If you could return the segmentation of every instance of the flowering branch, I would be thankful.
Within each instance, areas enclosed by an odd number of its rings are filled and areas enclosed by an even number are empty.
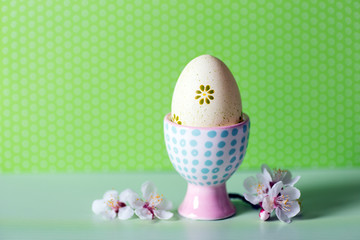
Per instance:
[[[260,219],[264,221],[268,219],[273,211],[274,211],[279,220],[287,223],[291,223],[291,218],[297,215],[300,211],[300,205],[299,200],[301,191],[293,186],[300,180],[300,176],[292,178],[291,172],[287,170],[276,169],[273,171],[265,164],[261,166],[262,173],[256,175],[256,178],[252,176],[245,179],[244,182],[244,186],[248,193],[245,193],[243,198],[252,205],[261,208],[259,215]]]

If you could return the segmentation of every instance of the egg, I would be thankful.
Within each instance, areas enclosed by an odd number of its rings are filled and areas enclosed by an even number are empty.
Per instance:
[[[239,123],[242,119],[242,107],[241,98],[238,86],[232,74],[226,65],[219,59],[210,55],[201,55],[188,63],[181,73],[177,81],[173,94],[171,108],[172,121],[181,125],[199,127],[211,127],[232,125]]]

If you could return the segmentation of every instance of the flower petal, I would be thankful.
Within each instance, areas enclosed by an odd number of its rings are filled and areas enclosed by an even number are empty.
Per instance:
[[[148,181],[147,181],[142,184],[141,189],[143,196],[145,200],[146,201],[150,199],[150,197],[153,193],[154,196],[156,192],[156,188],[155,186],[152,182]]]
[[[244,184],[243,184],[245,188],[249,193],[254,194],[258,191],[256,191],[256,187],[258,183],[258,182],[255,177],[251,176],[249,177],[248,177],[244,180]]]
[[[263,199],[262,204],[263,209],[269,213],[271,213],[274,209],[274,205],[273,198],[271,198],[268,196],[267,196]]]
[[[153,216],[152,215],[148,209],[142,208],[141,209],[137,209],[136,208],[135,213],[140,219],[145,220],[151,220]]]
[[[121,192],[119,196],[119,200],[120,202],[124,202],[124,203],[128,202],[129,197],[134,193],[131,189],[125,189],[125,190]]]
[[[139,209],[143,207],[144,205],[144,201],[141,199],[140,198],[137,193],[136,193],[131,190],[126,194],[128,194],[127,197],[127,202],[131,207],[135,209]]]
[[[295,184],[300,180],[300,176],[297,176],[295,177],[288,182],[287,185],[291,186],[295,186],[293,185]]]
[[[287,196],[288,199],[291,200],[299,199],[301,194],[299,189],[298,189],[294,187],[289,186],[280,191],[282,195]]]
[[[104,200],[107,201],[111,200],[118,201],[118,195],[119,197],[118,191],[114,190],[110,190],[106,192],[105,193],[103,197]]]
[[[273,177],[273,174],[271,169],[270,168],[267,164],[263,164],[261,167],[262,173],[265,173],[265,169],[266,171],[270,176],[272,180]]]
[[[173,215],[173,213],[169,211],[161,210],[155,210],[154,213],[157,218],[162,219],[166,219],[164,220],[170,219]]]
[[[162,210],[171,210],[173,206],[172,202],[164,198],[163,199],[157,206],[157,209]]]
[[[122,220],[125,220],[130,218],[134,215],[134,211],[131,207],[127,206],[124,207],[120,208],[119,209],[118,214],[118,218]]]
[[[281,172],[280,179],[282,181],[284,185],[286,185],[291,181],[292,175],[290,171],[286,170],[285,170]]]
[[[272,198],[276,197],[279,193],[283,186],[283,185],[282,181],[280,181],[275,184],[273,186],[270,190],[269,193],[270,198]]]
[[[92,210],[95,214],[99,214],[103,212],[107,209],[107,206],[104,200],[102,199],[97,199],[99,200],[94,200],[92,204]]]
[[[258,204],[258,203],[262,202],[263,198],[262,196],[254,195],[245,193],[244,196],[247,201],[254,205]]]
[[[101,214],[104,218],[109,219],[115,219],[116,215],[116,212],[115,211],[111,209],[108,209],[101,213]]]
[[[276,208],[275,212],[277,217],[278,217],[279,220],[286,223],[290,223],[291,221],[289,217],[279,208]]]
[[[271,173],[265,168],[264,168],[262,172],[263,177],[264,181],[268,182],[269,183],[273,181]]]
[[[300,211],[300,206],[298,201],[297,200],[293,201],[288,201],[287,205],[291,206],[289,207],[289,211],[286,211],[284,212],[288,218],[291,218],[297,215]]]

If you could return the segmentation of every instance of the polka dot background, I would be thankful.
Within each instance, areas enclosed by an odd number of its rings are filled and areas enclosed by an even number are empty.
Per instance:
[[[273,1],[129,1],[49,1],[35,0],[13,1],[0,2],[0,172],[64,172],[150,170],[174,170],[167,155],[163,135],[163,118],[170,110],[172,92],[180,72],[190,60],[201,54],[211,54],[223,60],[233,72],[241,91],[244,111],[251,117],[252,130],[246,157],[240,169],[259,168],[262,162],[274,167],[360,167],[360,5],[359,1],[311,0]]]

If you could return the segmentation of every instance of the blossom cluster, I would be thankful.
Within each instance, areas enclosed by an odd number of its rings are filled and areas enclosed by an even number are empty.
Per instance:
[[[141,189],[143,198],[140,198],[138,194],[130,189],[126,189],[119,194],[116,190],[112,190],[108,191],[104,194],[103,199],[99,199],[92,202],[92,210],[95,214],[100,215],[107,219],[113,219],[117,218],[123,220],[129,219],[135,214],[141,219],[147,219],[151,220],[156,218],[161,219],[170,219],[173,215],[173,213],[169,211],[172,207],[172,203],[164,198],[163,195],[158,194],[156,188],[152,182],[148,181],[142,184]]]
[[[264,221],[268,219],[273,211],[274,211],[279,220],[287,223],[291,223],[291,218],[297,215],[300,211],[300,202],[299,204],[300,193],[299,189],[295,188],[294,184],[298,182],[300,176],[292,178],[291,171],[278,169],[273,171],[265,164],[261,166],[262,173],[257,174],[256,178],[252,176],[245,179],[244,186],[248,193],[244,194],[245,199],[253,205],[260,205],[261,209],[259,215],[260,219]]]

